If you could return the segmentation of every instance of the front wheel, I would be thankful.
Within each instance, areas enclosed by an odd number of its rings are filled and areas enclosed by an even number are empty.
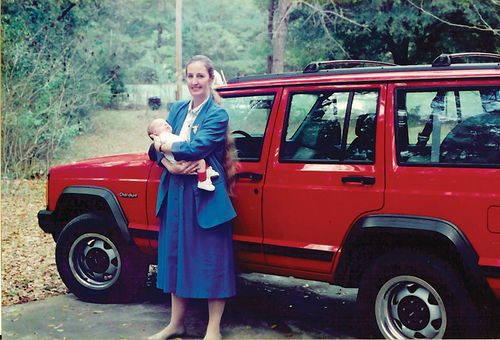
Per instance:
[[[388,339],[420,338],[466,337],[475,335],[477,331],[477,315],[470,298],[457,275],[444,261],[432,256],[401,251],[388,254],[375,261],[371,268],[363,276],[358,295],[358,302],[360,317],[367,322],[375,332],[375,336],[381,336]]]
[[[83,300],[90,301],[110,301],[117,302],[134,300],[137,291],[145,280],[147,273],[147,263],[134,247],[125,245],[111,219],[108,215],[97,213],[82,214],[69,222],[60,234],[56,247],[56,262],[59,273],[63,281],[70,291]]]

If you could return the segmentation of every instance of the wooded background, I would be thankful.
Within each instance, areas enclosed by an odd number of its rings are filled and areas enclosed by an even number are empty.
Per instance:
[[[3,178],[28,177],[39,172],[41,167],[47,169],[75,138],[89,129],[89,118],[102,110],[147,107],[147,97],[159,96],[164,104],[174,99],[175,91],[168,90],[175,81],[175,0],[3,0],[1,4],[2,44],[2,174]],[[183,0],[182,53],[184,62],[194,54],[207,54],[226,79],[241,75],[302,70],[311,61],[341,59],[367,59],[392,62],[399,64],[427,64],[440,54],[465,51],[500,52],[500,0],[373,0],[310,0]]]

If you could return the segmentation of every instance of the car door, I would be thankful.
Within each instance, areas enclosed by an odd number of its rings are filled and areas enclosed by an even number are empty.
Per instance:
[[[223,107],[227,110],[229,117],[229,129],[234,139],[237,150],[238,166],[237,180],[235,188],[235,194],[232,200],[238,216],[233,221],[233,236],[235,248],[235,256],[241,267],[245,264],[261,264],[265,262],[262,250],[262,204],[263,186],[266,176],[266,168],[269,151],[279,100],[281,93],[281,88],[269,88],[264,90],[255,90],[221,91],[220,93],[223,97]]]
[[[271,146],[263,197],[263,247],[267,264],[274,267],[282,267],[294,269],[303,273],[316,273],[320,276],[305,275],[316,279],[330,272],[336,254],[339,250],[343,239],[352,224],[360,215],[383,208],[384,187],[384,116],[386,87],[382,84],[362,84],[358,85],[289,87],[284,88],[275,130],[283,132],[274,136]]]
[[[394,106],[395,114],[388,117],[388,121],[395,127],[395,153],[387,168],[387,185],[392,189],[387,191],[387,203],[385,208],[389,213],[428,216],[449,222],[463,234],[479,254],[479,265],[498,267],[498,253],[500,242],[500,170],[500,80],[495,78],[476,80],[444,80],[427,82],[400,83],[388,86],[388,105]]]

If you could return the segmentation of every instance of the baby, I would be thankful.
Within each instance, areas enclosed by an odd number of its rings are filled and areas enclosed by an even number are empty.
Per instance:
[[[161,142],[162,143],[166,143],[168,137],[172,141],[185,141],[180,136],[172,134],[172,127],[163,119],[159,118],[153,120],[150,124],[147,129],[148,137],[149,135],[152,139],[151,135],[158,136]],[[203,159],[195,161],[197,168],[196,168],[198,179],[198,188],[209,191],[214,191],[215,188],[211,180],[212,177],[218,177],[219,173],[217,172],[210,166],[207,167],[206,160]],[[162,158],[162,162],[166,159],[172,163],[176,163],[175,158],[170,154],[164,154],[165,158]]]

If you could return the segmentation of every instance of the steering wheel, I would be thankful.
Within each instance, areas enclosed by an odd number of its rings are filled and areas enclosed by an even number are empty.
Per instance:
[[[239,143],[238,152],[238,158],[245,158],[247,149],[251,146],[252,138],[252,136],[248,133],[242,130],[235,130],[230,133],[232,134],[238,134],[244,136],[243,142],[244,140],[248,141],[243,143],[244,144]]]
[[[246,138],[252,138],[252,136],[246,132],[242,130],[235,130],[230,133],[234,134],[238,134],[242,135]]]

